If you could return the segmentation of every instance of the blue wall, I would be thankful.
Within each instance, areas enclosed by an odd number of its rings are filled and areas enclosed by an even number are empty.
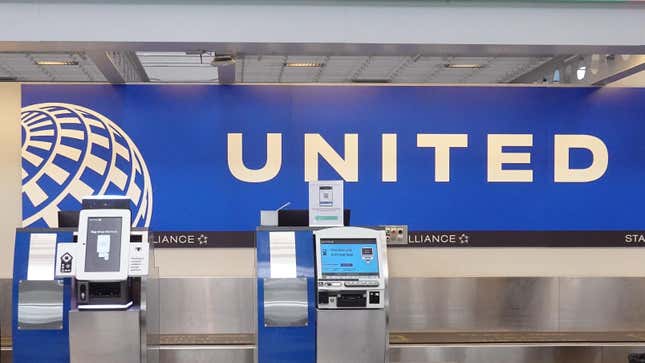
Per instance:
[[[307,208],[307,187],[304,181],[304,133],[319,133],[342,154],[344,133],[359,133],[359,182],[345,184],[345,203],[352,211],[352,223],[356,225],[403,223],[416,230],[508,230],[645,229],[643,214],[645,171],[645,89],[552,88],[526,87],[437,87],[185,86],[24,85],[22,106],[46,102],[62,102],[84,106],[102,114],[119,124],[138,146],[149,169],[154,193],[154,206],[150,227],[159,230],[250,230],[259,223],[259,210],[275,208],[290,200],[293,208]],[[609,166],[603,177],[590,183],[553,183],[553,134],[590,134],[602,139],[609,151]],[[487,183],[486,135],[496,133],[533,133],[533,148],[512,148],[531,152],[534,181],[530,183]],[[230,174],[227,164],[227,135],[231,132],[244,132],[244,157],[248,167],[261,167],[265,160],[265,133],[280,131],[283,135],[283,163],[279,175],[271,181],[257,184],[240,182]],[[451,182],[434,183],[434,151],[415,147],[417,133],[467,133],[469,148],[451,150]],[[381,133],[398,133],[398,182],[392,183],[381,182]],[[572,166],[583,168],[591,162],[588,151],[576,150],[572,155]],[[338,175],[324,162],[320,162],[320,179],[338,179]],[[31,213],[35,207],[25,202],[24,213]]]

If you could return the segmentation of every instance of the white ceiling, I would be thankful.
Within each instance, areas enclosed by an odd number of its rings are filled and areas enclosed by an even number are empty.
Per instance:
[[[283,55],[248,55],[237,57],[235,82],[242,83],[339,83],[362,82],[423,83],[465,84],[470,83],[506,83],[548,61],[551,57],[464,57],[398,56],[305,56]],[[19,81],[88,82],[106,82],[106,78],[87,55],[80,53],[0,53],[0,78],[15,78]],[[210,65],[213,58],[213,53],[197,54],[187,54],[183,52],[138,52],[137,55],[151,82],[197,82],[218,83],[218,68]],[[55,66],[42,66],[35,64],[39,60],[76,61],[79,65]],[[446,68],[445,64],[479,64],[483,68],[471,69]],[[321,63],[322,67],[286,67],[285,63]]]
[[[236,70],[236,81],[246,83],[268,82],[291,83],[308,83],[312,82],[329,83],[384,81],[395,83],[505,83],[539,66],[552,58],[542,57],[434,57],[419,56],[415,57],[402,56],[246,56],[238,60]],[[322,63],[322,67],[303,68],[285,67],[284,63]],[[480,64],[482,68],[472,69],[446,68],[445,64]]]
[[[544,57],[455,57],[395,56],[325,56],[248,55],[237,58],[235,82],[244,83],[337,83],[360,82],[425,83],[502,83],[507,82],[539,66],[552,58]],[[209,64],[213,58],[212,53],[187,55],[181,52],[138,52],[137,54],[150,80],[160,82],[217,82],[217,69]],[[456,69],[444,67],[448,63],[469,64],[475,63],[484,66],[478,69]],[[311,63],[322,64],[322,67],[286,67],[285,63]]]
[[[86,55],[78,53],[0,53],[0,79],[15,79],[19,81],[65,82],[105,82],[106,79],[96,66]],[[39,65],[35,63],[38,61],[63,61],[78,62],[78,65]]]

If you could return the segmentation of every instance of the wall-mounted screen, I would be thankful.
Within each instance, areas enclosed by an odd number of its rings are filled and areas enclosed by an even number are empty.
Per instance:
[[[337,276],[341,275],[364,276],[379,276],[379,270],[378,253],[376,239],[324,239],[320,241],[320,249],[319,254],[321,270],[323,276]]]

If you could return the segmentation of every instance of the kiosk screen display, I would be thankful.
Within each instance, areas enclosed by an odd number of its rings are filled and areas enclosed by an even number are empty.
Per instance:
[[[89,217],[87,223],[86,249],[85,252],[85,272],[117,272],[120,270],[122,222],[122,217]]]
[[[320,247],[321,274],[331,276],[345,275],[364,276],[378,276],[379,272],[378,253],[376,239],[329,239],[327,240],[321,240]]]

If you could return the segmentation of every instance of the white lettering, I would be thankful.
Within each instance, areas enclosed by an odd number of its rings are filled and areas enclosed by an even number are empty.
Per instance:
[[[581,183],[590,182],[598,179],[603,176],[608,167],[608,150],[604,142],[595,136],[587,135],[555,135],[554,144],[554,182],[570,183],[575,182]],[[581,169],[571,169],[569,159],[571,148],[578,148],[590,150],[592,154],[592,162],[589,167]]]
[[[346,182],[358,182],[358,134],[344,134],[344,144],[344,159],[330,146],[320,134],[305,134],[304,145],[305,143],[305,181],[314,181],[318,180],[318,155],[322,156],[329,164]]]
[[[459,147],[464,148],[468,146],[468,134],[417,134],[417,147],[431,147],[435,148],[435,182],[450,182],[450,148],[455,147]]]
[[[603,141],[592,135],[554,135],[554,181],[558,183],[582,183],[597,180],[605,174],[608,167],[609,156],[607,147]],[[505,150],[506,147],[533,147],[533,134],[488,134],[487,139],[487,182],[533,182],[533,171],[531,167],[532,151]],[[304,137],[304,181],[318,181],[320,158],[324,159],[334,171],[347,182],[357,182],[359,170],[358,134],[345,134],[343,152],[337,152],[319,133],[306,133]],[[259,183],[272,180],[279,174],[282,164],[282,133],[266,133],[266,163],[259,169],[248,169],[243,160],[243,135],[239,133],[228,133],[227,159],[230,172],[238,180],[251,183]],[[468,134],[417,134],[417,148],[434,148],[434,182],[450,182],[451,166],[451,148],[469,148],[469,138]],[[398,135],[394,133],[383,133],[381,137],[381,182],[398,182]],[[587,168],[572,168],[570,164],[570,149],[586,149],[592,153],[592,162]],[[522,168],[504,168],[510,164],[527,164]],[[365,155],[376,155],[364,152]]]
[[[275,177],[279,172],[281,168],[282,158],[282,134],[278,133],[267,133],[267,157],[265,165],[259,169],[248,169],[245,165],[243,159],[243,142],[241,133],[229,133],[227,146],[228,152],[227,156],[229,169],[233,176],[239,180],[251,183],[257,183],[269,181]]]
[[[625,242],[628,243],[645,243],[645,236],[641,234],[628,234],[626,235],[625,236]]]
[[[397,182],[397,134],[382,134],[382,182]]]
[[[503,164],[530,164],[531,160],[531,153],[503,152],[503,146],[532,146],[533,135],[529,134],[488,134],[488,182],[533,182],[533,170],[503,170]]]

